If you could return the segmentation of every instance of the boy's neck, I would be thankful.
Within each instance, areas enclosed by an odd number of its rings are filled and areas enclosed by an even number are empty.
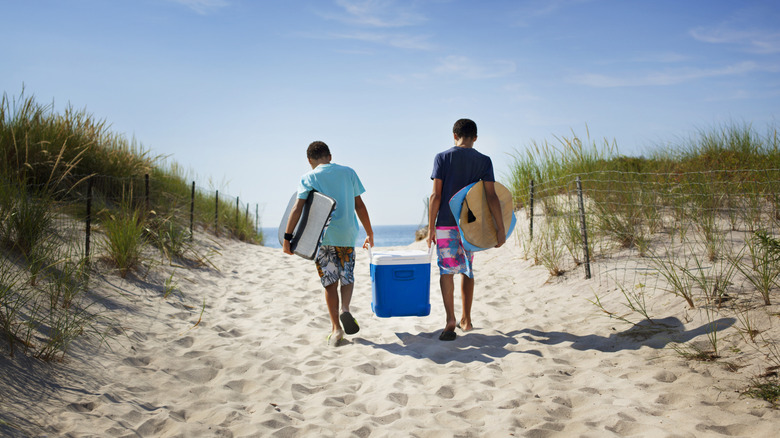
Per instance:
[[[460,137],[454,136],[455,142],[455,147],[468,148],[473,148],[474,144],[476,140],[476,137],[470,138],[472,137]]]
[[[309,162],[312,168],[313,169],[322,164],[330,164],[332,158],[333,157],[329,155],[329,156],[321,158],[316,160],[308,159]]]

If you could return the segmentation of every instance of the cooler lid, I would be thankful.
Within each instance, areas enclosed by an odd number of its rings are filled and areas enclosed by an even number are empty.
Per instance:
[[[421,264],[430,264],[430,257],[428,252],[419,250],[401,250],[399,251],[372,251],[371,264],[376,265],[398,265]]]

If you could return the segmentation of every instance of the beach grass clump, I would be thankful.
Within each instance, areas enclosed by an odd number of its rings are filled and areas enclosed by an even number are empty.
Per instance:
[[[91,274],[89,259],[84,256],[83,248],[78,245],[66,245],[65,250],[59,255],[58,259],[47,268],[45,280],[47,280],[45,290],[49,298],[51,308],[61,307],[66,309],[71,307],[83,293],[87,290]]]
[[[152,211],[146,222],[144,230],[147,240],[160,250],[164,257],[170,261],[184,256],[187,250],[191,249],[192,236],[187,228],[177,223],[174,216],[166,216],[162,217]]]
[[[90,311],[90,306],[76,305],[71,305],[67,308],[55,308],[43,313],[44,317],[36,328],[42,333],[42,339],[35,351],[34,356],[46,361],[50,361],[63,357],[74,340],[81,336],[87,331],[102,337],[96,323],[98,316]]]
[[[52,225],[52,213],[51,204],[44,193],[37,196],[31,195],[17,186],[9,189],[7,185],[5,191],[14,191],[10,196],[11,200],[5,208],[3,237],[7,246],[19,252],[26,257],[30,257],[46,236]]]
[[[104,232],[103,247],[108,259],[114,264],[122,278],[126,277],[129,272],[137,267],[141,263],[143,246],[146,243],[143,218],[141,211],[133,208],[127,208],[114,214],[109,214],[107,218],[102,221],[101,227]]]
[[[549,218],[532,243],[535,247],[534,251],[535,257],[535,262],[544,266],[552,278],[563,275],[566,271],[564,264],[565,252],[565,248],[561,240],[561,236],[563,231],[563,225],[562,218],[558,216],[554,216]]]
[[[583,237],[581,230],[581,226],[580,219],[576,211],[570,211],[562,217],[562,238],[563,244],[576,265],[582,264],[584,260]],[[592,249],[589,248],[589,253],[593,253]],[[590,241],[588,246],[591,246]]]
[[[748,388],[742,392],[742,395],[751,398],[763,400],[769,403],[773,408],[777,409],[780,405],[780,379],[775,377],[773,378],[757,378],[753,380]]]
[[[615,192],[616,196],[594,202],[595,218],[595,226],[601,233],[612,238],[622,248],[638,248],[643,256],[646,250],[648,238],[644,225],[642,209],[640,204],[636,202],[630,191]]]
[[[545,141],[540,143],[534,141],[524,152],[516,151],[512,154],[513,160],[510,170],[509,180],[517,205],[521,207],[527,205],[530,201],[530,182],[534,181],[535,186],[541,188],[536,195],[540,201],[548,196],[554,196],[564,192],[565,181],[570,177],[584,174],[603,169],[603,164],[616,157],[617,147],[615,143],[611,143],[605,139],[601,144],[591,140],[588,132],[584,141],[573,132],[571,137],[555,137],[556,142],[552,143]]]
[[[24,342],[20,336],[20,330],[23,323],[21,316],[24,308],[32,301],[34,297],[31,290],[24,284],[25,280],[22,271],[18,269],[12,261],[4,257],[0,257],[0,329],[8,344],[12,356],[15,349],[15,345]]]
[[[674,343],[669,346],[679,355],[687,360],[705,362],[716,362],[720,357],[716,351],[706,349],[694,343]]]
[[[670,255],[666,254],[659,254],[649,257],[651,264],[666,281],[666,286],[663,290],[684,299],[690,308],[695,308],[696,306],[694,299],[694,283],[691,276],[687,272],[687,265],[678,258]]]
[[[780,286],[780,263],[774,245],[778,242],[764,231],[755,233],[752,237],[746,240],[746,246],[749,254],[748,258],[749,262],[744,262],[739,258],[735,258],[735,266],[755,288],[761,295],[765,305],[771,305],[771,291]]]
[[[7,343],[12,357],[17,349],[47,361],[57,358],[59,354],[64,355],[73,340],[89,331],[98,333],[97,322],[98,316],[89,310],[90,304],[86,301],[83,293],[87,287],[88,276],[83,262],[73,266],[66,257],[43,271],[38,282],[34,285],[28,280],[29,273],[19,267],[17,263],[5,257],[0,257],[0,332]]]

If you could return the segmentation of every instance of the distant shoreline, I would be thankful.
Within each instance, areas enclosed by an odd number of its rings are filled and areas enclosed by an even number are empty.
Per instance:
[[[398,246],[405,246],[415,242],[415,231],[422,225],[373,225],[375,246],[379,247]],[[264,236],[264,246],[271,248],[281,248],[278,242],[278,229],[275,225],[274,227],[265,227],[261,228]],[[358,242],[362,242],[366,237],[365,231],[361,227],[358,239]]]

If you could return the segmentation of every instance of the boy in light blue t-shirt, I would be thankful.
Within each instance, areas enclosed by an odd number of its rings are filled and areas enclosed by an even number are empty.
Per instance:
[[[346,333],[351,334],[357,333],[359,326],[349,310],[354,283],[354,271],[355,259],[354,246],[358,236],[358,218],[362,224],[367,235],[363,248],[373,244],[373,233],[367,209],[360,195],[366,191],[354,170],[346,166],[331,163],[332,156],[327,145],[320,141],[315,141],[307,148],[307,159],[313,169],[302,176],[298,188],[298,199],[291,212],[285,231],[283,250],[286,254],[293,254],[290,244],[292,233],[302,213],[303,207],[312,189],[336,199],[336,206],[318,252],[315,263],[324,288],[327,306],[332,325],[332,331],[328,338],[329,345],[336,346]],[[341,286],[339,301],[339,282]]]

